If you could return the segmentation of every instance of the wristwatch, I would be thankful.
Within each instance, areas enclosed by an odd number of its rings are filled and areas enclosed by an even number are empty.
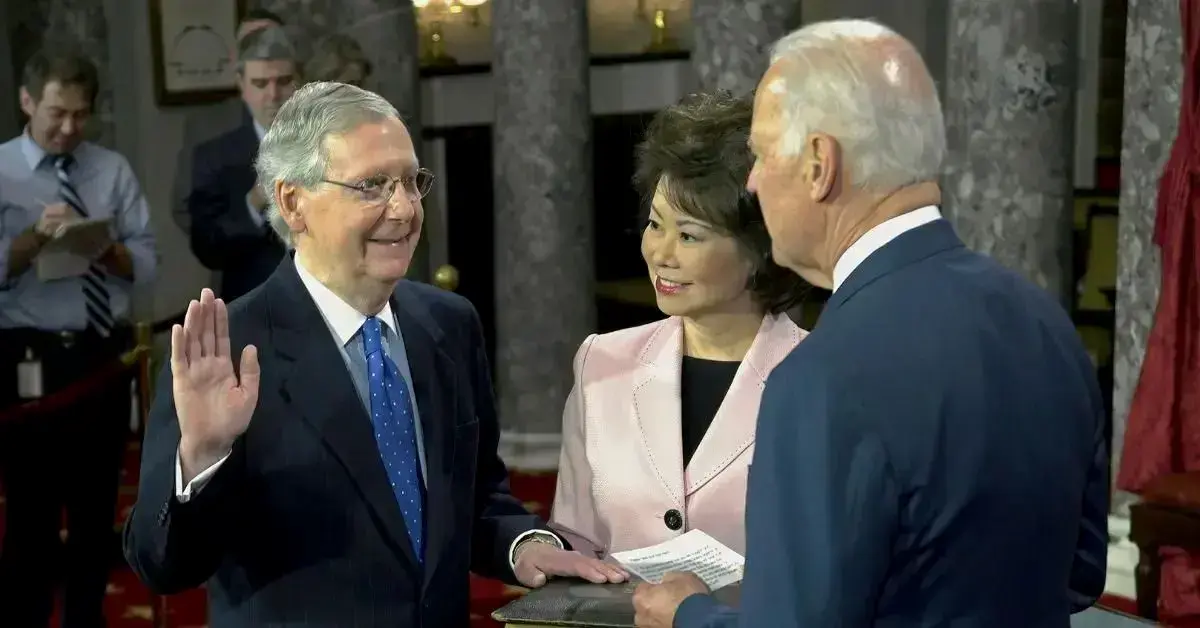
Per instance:
[[[550,545],[559,549],[563,549],[563,545],[556,536],[545,532],[535,532],[520,541],[514,549],[513,554],[514,560],[519,556],[522,549],[531,543],[538,543]]]

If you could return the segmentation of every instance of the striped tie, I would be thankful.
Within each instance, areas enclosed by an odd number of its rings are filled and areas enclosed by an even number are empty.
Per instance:
[[[96,263],[92,263],[83,277],[83,290],[89,326],[95,330],[101,337],[108,337],[114,325],[106,282],[106,271]],[[61,200],[72,208],[83,218],[88,218],[88,213],[80,197],[70,181],[68,170],[74,161],[73,155],[57,155],[55,162]]]

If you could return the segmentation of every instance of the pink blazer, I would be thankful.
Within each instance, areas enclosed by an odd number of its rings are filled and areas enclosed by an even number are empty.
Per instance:
[[[683,464],[680,383],[682,355],[682,323],[678,317],[602,335],[591,335],[580,347],[574,361],[575,382],[563,413],[563,442],[550,525],[567,538],[576,550],[600,556],[663,542],[692,529],[700,529],[736,551],[745,552],[744,512],[747,475],[752,456],[756,422],[761,395],[769,372],[807,335],[785,315],[766,316],[712,423],[686,469]],[[675,531],[666,526],[666,513],[672,509],[683,515],[684,525]]]

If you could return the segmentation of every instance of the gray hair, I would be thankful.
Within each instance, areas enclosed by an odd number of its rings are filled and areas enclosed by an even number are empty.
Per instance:
[[[249,61],[290,61],[295,62],[298,58],[297,51],[283,27],[269,26],[251,32],[238,42],[237,70],[239,74],[243,72],[245,63]]]
[[[765,87],[780,95],[785,127],[778,149],[785,154],[799,155],[810,132],[822,132],[834,136],[843,147],[844,160],[855,188],[880,192],[939,178],[946,149],[944,121],[935,83],[913,45],[889,28],[869,20],[835,20],[811,24],[789,34],[773,45],[771,63],[777,65],[783,79]]]
[[[289,247],[293,244],[292,235],[280,212],[275,194],[275,183],[281,181],[307,188],[318,186],[326,176],[328,165],[327,138],[348,133],[364,124],[400,117],[396,109],[387,100],[372,92],[346,84],[330,82],[314,82],[301,87],[283,104],[260,145],[255,166],[268,202],[267,216],[270,226]]]

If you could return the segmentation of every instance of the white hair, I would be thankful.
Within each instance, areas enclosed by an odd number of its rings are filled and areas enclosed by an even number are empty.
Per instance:
[[[289,227],[281,215],[275,195],[275,182],[282,181],[309,188],[319,185],[327,174],[328,162],[326,140],[331,136],[342,135],[364,124],[399,117],[397,110],[385,99],[375,93],[350,85],[333,82],[314,82],[301,87],[281,107],[260,145],[255,166],[268,203],[267,217],[270,225],[285,243],[290,246],[294,243]]]
[[[854,188],[877,191],[889,191],[903,186],[939,178],[946,149],[944,120],[934,81],[914,47],[893,30],[869,20],[836,20],[810,24],[785,36],[773,46],[771,61],[782,76],[764,87],[779,96],[785,128],[777,148],[784,155],[799,155],[810,132],[821,132],[833,136],[842,147],[843,158]]]

